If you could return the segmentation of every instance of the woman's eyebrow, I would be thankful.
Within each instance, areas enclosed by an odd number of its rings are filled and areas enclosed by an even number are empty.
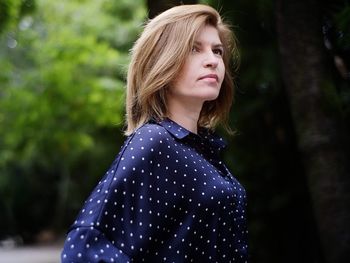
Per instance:
[[[211,44],[211,46],[216,48],[219,47],[223,48],[223,44],[221,43],[213,43],[215,44]],[[197,45],[200,46],[204,44],[200,41],[194,41],[194,45]]]
[[[214,43],[213,46],[216,47],[223,47],[223,45],[220,41],[220,43]]]

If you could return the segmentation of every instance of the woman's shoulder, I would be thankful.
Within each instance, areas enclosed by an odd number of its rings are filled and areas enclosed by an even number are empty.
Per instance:
[[[134,131],[134,137],[143,137],[158,138],[165,137],[169,136],[166,130],[163,126],[158,123],[153,121],[150,121],[144,124]]]
[[[139,144],[151,146],[152,145],[158,145],[163,143],[166,144],[166,142],[173,141],[172,137],[169,133],[163,126],[156,122],[152,121],[151,121],[144,124],[138,128],[129,136],[133,137],[129,139],[132,144]]]

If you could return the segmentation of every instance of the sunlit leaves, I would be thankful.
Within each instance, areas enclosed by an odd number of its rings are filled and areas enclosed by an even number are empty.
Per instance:
[[[101,170],[107,168],[86,160],[100,160],[113,158],[111,154],[111,146],[121,132],[123,126],[125,77],[128,60],[128,51],[140,30],[146,14],[142,1],[115,1],[105,0],[93,1],[65,0],[61,1],[45,0],[36,0],[36,12],[22,16],[11,30],[5,31],[0,36],[0,82],[0,172],[3,179],[17,175],[17,180],[30,181],[34,190],[37,178],[52,178],[51,182],[53,191],[66,191],[56,195],[67,196],[71,186],[59,187],[64,182],[70,181],[84,173],[86,177],[99,178],[101,174],[94,173],[99,166]],[[12,180],[0,180],[0,198],[5,193],[4,189],[17,186],[10,185]],[[21,193],[19,189],[7,192],[7,196],[3,201],[16,200]],[[19,4],[14,12],[21,13]],[[22,207],[13,207],[14,211],[21,209],[27,209]],[[4,214],[4,220],[10,218],[10,214]],[[105,138],[111,135],[112,130],[115,137]],[[113,149],[113,155],[119,149]],[[118,17],[122,13],[126,15]]]

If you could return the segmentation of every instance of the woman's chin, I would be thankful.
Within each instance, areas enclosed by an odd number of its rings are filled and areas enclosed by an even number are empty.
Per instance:
[[[218,92],[212,92],[214,93],[209,93],[204,96],[203,95],[203,100],[206,101],[212,101],[218,98],[219,94]]]

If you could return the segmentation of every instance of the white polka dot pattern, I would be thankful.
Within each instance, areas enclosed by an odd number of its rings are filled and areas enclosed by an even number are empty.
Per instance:
[[[199,131],[199,135],[193,134],[172,121],[167,119],[159,123],[152,121],[144,125],[129,136],[113,164],[88,198],[67,236],[61,256],[62,262],[216,262],[247,262],[246,195],[244,189],[228,170],[218,156],[225,144],[223,140],[205,130]]]

